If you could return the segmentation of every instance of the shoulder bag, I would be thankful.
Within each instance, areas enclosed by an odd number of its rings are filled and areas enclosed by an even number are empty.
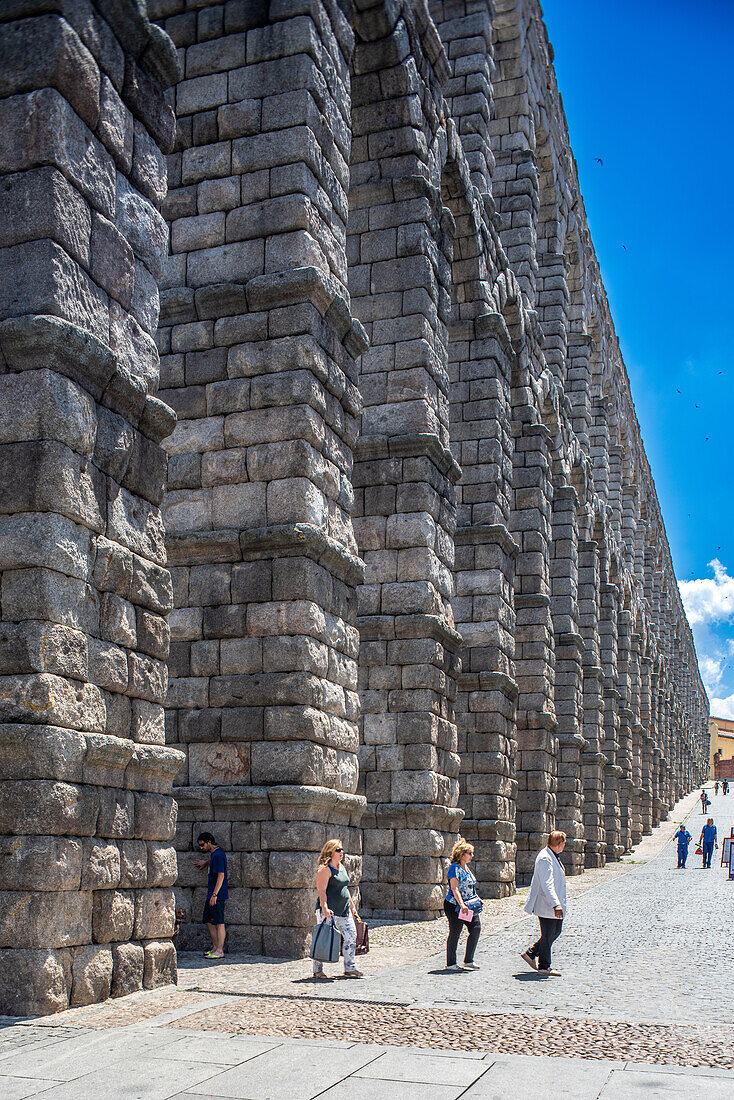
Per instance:
[[[334,963],[338,961],[340,956],[342,937],[333,919],[325,920],[317,924],[313,930],[310,957],[317,961]]]
[[[355,922],[357,937],[355,955],[363,955],[369,953],[369,928],[367,923],[356,917]]]

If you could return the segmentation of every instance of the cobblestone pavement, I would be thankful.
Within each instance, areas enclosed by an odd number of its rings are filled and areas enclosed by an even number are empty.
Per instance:
[[[358,986],[350,982],[347,989],[337,988],[344,983],[315,987],[310,979],[310,964],[303,960],[263,959],[257,956],[231,956],[223,963],[213,965],[192,953],[179,955],[179,988],[243,994],[256,993],[333,997],[340,996],[407,1002],[424,999],[422,993],[428,993],[428,1001],[443,1000],[453,1004],[453,996],[446,998],[446,979],[453,980],[455,975],[431,974],[430,970],[440,971],[446,938],[446,926],[444,920],[392,925],[385,922],[371,925],[371,954],[359,961],[368,978]],[[691,832],[699,821],[695,812],[701,808],[695,793],[682,800],[669,819],[641,842],[632,854],[621,861],[567,880],[572,911],[558,953],[575,940],[584,945],[577,924],[576,900],[601,887],[614,890],[619,881],[633,875],[627,888],[634,894],[637,873],[668,846],[681,818],[691,813]],[[504,946],[509,930],[517,924],[519,937],[526,937],[533,923],[523,912],[527,892],[527,888],[512,897],[486,903],[482,916],[483,951],[493,987],[488,990],[489,974],[459,975],[462,985],[462,1000],[467,993],[473,1004],[482,990],[490,996],[496,987],[501,961],[505,956],[510,975],[515,972],[517,955]],[[597,905],[593,898],[583,904],[592,913]],[[666,874],[662,875],[663,890],[671,883]],[[515,981],[501,995],[517,991]],[[494,953],[489,963],[490,942]],[[498,934],[498,940],[491,940],[492,933]]]
[[[443,923],[376,928],[364,980],[316,986],[309,980],[308,962],[231,958],[224,965],[204,967],[203,960],[185,956],[179,985],[0,1029],[0,1097],[88,1097],[101,1090],[106,1097],[236,1096],[250,1100],[320,1096],[370,1100],[395,1095],[395,1084],[411,1082],[411,1099],[504,1098],[531,1090],[582,1100],[658,1096],[731,1096],[734,1089],[734,1057],[725,1031],[734,1020],[734,972],[730,950],[734,887],[718,864],[705,872],[691,850],[687,870],[677,871],[673,833],[683,818],[696,841],[704,820],[694,793],[676,807],[669,821],[644,840],[627,861],[569,880],[570,912],[554,957],[564,977],[544,981],[525,968],[517,954],[534,936],[535,921],[522,915],[523,894],[486,906],[479,954],[480,972],[447,973],[443,968]],[[130,1051],[117,1092],[94,1085],[100,1064]],[[339,1058],[348,1056],[340,1076],[325,1074],[316,1057],[325,1036],[338,1045]],[[311,1052],[292,1088],[272,1083],[271,1059],[290,1065],[303,1063],[305,1049]],[[734,823],[734,796],[717,797],[712,808],[721,838]],[[263,1052],[268,1052],[265,1086],[254,1071]],[[449,1081],[430,1066],[458,1067]],[[476,1078],[465,1068],[480,1059],[482,1070]],[[152,1058],[150,1080],[139,1075]]]
[[[561,980],[548,981],[533,974],[518,956],[537,936],[537,920],[528,917],[501,931],[483,934],[477,956],[483,970],[473,973],[444,973],[443,956],[373,975],[356,990],[334,982],[328,996],[394,1001],[425,1005],[460,1005],[483,1011],[560,1012],[603,1019],[658,1023],[734,1023],[734,959],[729,948],[734,910],[734,884],[719,865],[704,871],[694,849],[704,820],[697,802],[686,822],[694,838],[686,870],[677,870],[676,842],[671,839],[654,857],[571,900],[562,936],[554,948],[554,963],[564,972]],[[728,834],[734,821],[734,796],[714,798],[712,810],[720,835]],[[671,818],[671,831],[682,817]]]
[[[564,971],[561,981],[545,982],[527,969],[518,954],[536,938],[537,921],[522,915],[525,893],[488,906],[482,915],[483,931],[477,958],[483,970],[473,973],[448,973],[443,970],[444,922],[376,930],[371,954],[360,962],[368,977],[360,983],[338,981],[316,988],[309,979],[309,962],[264,963],[261,959],[228,963],[221,967],[205,969],[200,959],[183,960],[183,987],[240,994],[263,993],[451,1007],[460,1005],[484,1012],[566,1013],[603,1019],[669,1024],[674,1019],[691,1024],[734,1022],[734,961],[727,949],[734,906],[734,884],[719,865],[705,872],[693,849],[704,820],[695,793],[682,802],[668,821],[642,842],[628,860],[569,880],[569,914],[554,953],[555,963]],[[694,840],[686,871],[678,871],[673,833],[685,815]],[[734,819],[734,796],[717,796],[712,808],[721,836],[728,834]]]
[[[182,1019],[172,1027],[234,1032],[246,1035],[292,1036],[313,1040],[328,1036],[344,1042],[380,1043],[458,1051],[466,1050],[553,1056],[561,1053],[576,1057],[598,1059],[601,1054],[623,1060],[692,1066],[710,1066],[734,1070],[731,1044],[718,1028],[573,1019],[559,1014],[532,1015],[509,1012],[494,1014],[471,1012],[463,1008],[447,1009],[352,1001],[344,1003],[320,999],[262,998],[248,997],[223,1005],[216,1005]]]

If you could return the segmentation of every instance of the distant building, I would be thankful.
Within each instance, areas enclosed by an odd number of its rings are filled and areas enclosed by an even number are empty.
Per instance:
[[[711,716],[709,720],[711,778],[734,778],[734,720]]]

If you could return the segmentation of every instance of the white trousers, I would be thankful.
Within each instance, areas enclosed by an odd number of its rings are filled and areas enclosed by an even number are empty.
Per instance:
[[[345,971],[355,970],[356,928],[353,916],[350,911],[345,917],[334,916],[335,925],[342,935],[342,946]],[[318,960],[313,960],[313,974],[323,972],[323,963]],[[324,917],[317,910],[317,923],[323,923]]]

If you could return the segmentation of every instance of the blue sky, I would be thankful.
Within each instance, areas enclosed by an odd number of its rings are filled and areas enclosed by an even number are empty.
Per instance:
[[[696,641],[702,673],[716,715],[734,718],[734,525],[732,521],[732,455],[734,448],[734,317],[730,270],[734,255],[734,145],[732,141],[734,2],[725,0],[548,0],[543,5],[591,230],[632,387],[632,391],[667,530],[677,574]]]

